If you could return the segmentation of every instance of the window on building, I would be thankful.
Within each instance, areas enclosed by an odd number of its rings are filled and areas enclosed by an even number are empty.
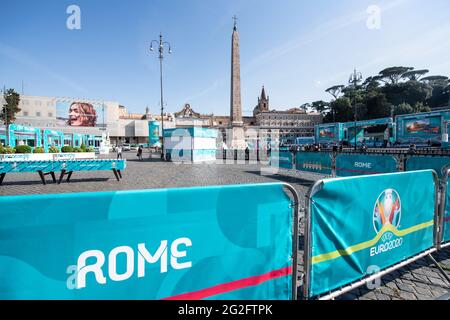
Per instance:
[[[48,115],[48,117],[53,117],[53,113],[51,112],[49,112]]]
[[[40,106],[41,105],[41,101],[37,100],[36,99],[35,104],[36,106]]]
[[[28,116],[28,112],[27,111],[23,111],[23,116],[27,117]]]
[[[41,117],[41,112],[36,112],[36,116],[39,117]]]

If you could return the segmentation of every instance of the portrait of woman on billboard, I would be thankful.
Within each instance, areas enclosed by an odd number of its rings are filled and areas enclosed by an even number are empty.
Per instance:
[[[96,125],[97,117],[95,108],[89,103],[74,102],[70,105],[69,112],[69,118],[67,123],[71,126],[86,126],[95,127]]]

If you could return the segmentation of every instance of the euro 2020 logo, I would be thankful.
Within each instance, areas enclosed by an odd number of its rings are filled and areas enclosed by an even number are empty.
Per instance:
[[[392,189],[385,189],[379,196],[375,204],[373,214],[373,225],[375,230],[377,234],[381,231],[383,227],[390,224],[396,228],[398,228],[400,223],[401,217],[401,200],[399,195],[396,190]]]

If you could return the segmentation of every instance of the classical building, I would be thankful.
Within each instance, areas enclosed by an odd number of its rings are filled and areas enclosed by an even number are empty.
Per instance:
[[[277,129],[281,139],[287,143],[294,143],[296,137],[306,137],[314,135],[314,126],[322,123],[323,118],[320,113],[308,113],[306,110],[298,108],[292,108],[285,111],[275,110],[270,110],[269,99],[266,95],[264,87],[262,89],[261,95],[258,99],[258,103],[254,109],[253,113],[255,118],[255,122],[259,129],[271,132]]]
[[[175,123],[175,127],[179,128],[196,126],[209,127],[213,126],[213,114],[207,115],[202,115],[196,112],[191,108],[190,104],[185,104],[183,108],[179,112],[175,112],[173,115]]]

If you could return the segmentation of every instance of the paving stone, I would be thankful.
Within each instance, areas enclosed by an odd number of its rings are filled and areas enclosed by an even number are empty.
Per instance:
[[[377,300],[377,298],[374,292],[373,291],[369,291],[371,292],[368,292],[363,295],[362,296],[366,297],[372,300]]]
[[[401,291],[399,294],[401,298],[403,298],[405,300],[417,300],[417,298],[413,293],[404,291]]]
[[[439,286],[444,288],[448,286],[449,284],[442,280],[437,278],[430,277],[429,279],[432,284]]]
[[[398,288],[395,282],[393,280],[392,282],[386,283],[386,287],[390,288],[394,290],[398,290]]]
[[[415,279],[420,280],[423,282],[429,282],[428,278],[425,276],[421,274],[415,273],[413,274]]]
[[[410,285],[414,285],[414,282],[407,279],[402,279],[404,278],[401,279],[403,284]]]
[[[405,279],[410,280],[414,280],[414,277],[412,273],[404,273],[406,274],[402,275],[402,280]]]
[[[422,296],[429,297],[433,297],[433,295],[430,289],[426,288],[422,288],[418,286],[414,287],[414,288],[417,294]]]
[[[417,287],[426,289],[430,289],[430,284],[432,283],[428,280],[427,279],[426,283],[421,282],[421,280],[419,281],[414,282],[414,286]]]
[[[384,295],[394,296],[396,294],[394,290],[390,288],[385,286],[386,287],[381,287],[380,289],[381,293],[386,294]]]
[[[388,295],[381,293],[378,292],[376,293],[375,294],[377,298],[377,300],[391,300],[391,297]]]
[[[406,284],[397,284],[398,287],[400,291],[410,292],[411,293],[415,293],[415,291],[412,285]]]
[[[441,296],[449,292],[450,291],[440,288],[434,288],[432,291],[433,296],[436,297],[436,298]]]

